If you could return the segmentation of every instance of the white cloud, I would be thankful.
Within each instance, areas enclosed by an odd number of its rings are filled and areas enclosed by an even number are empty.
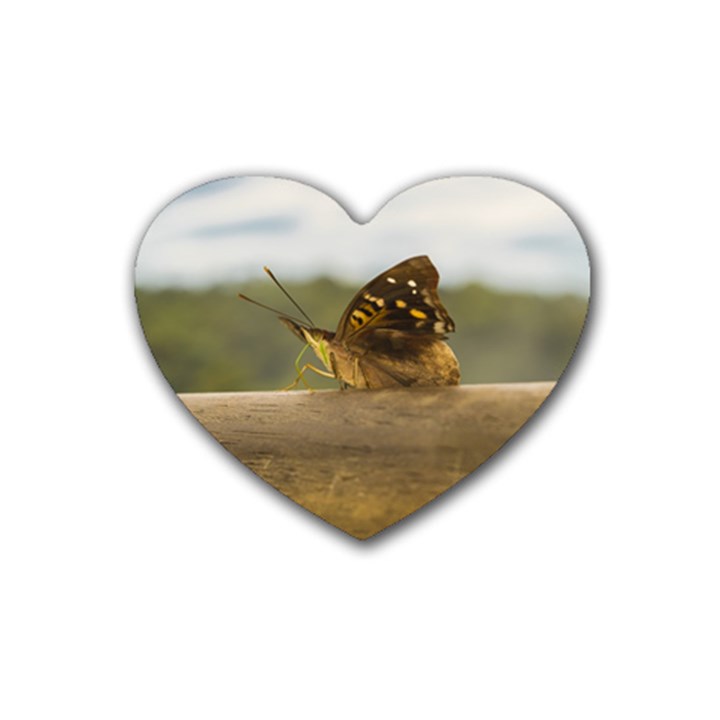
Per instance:
[[[420,184],[389,200],[372,221],[358,226],[333,199],[308,186],[288,179],[258,178],[221,180],[189,192],[170,204],[158,215],[146,234],[138,257],[137,278],[140,284],[202,285],[262,276],[262,265],[271,265],[280,277],[295,278],[326,274],[360,283],[410,255],[427,253],[433,259],[445,284],[477,280],[505,287],[554,292],[588,292],[589,275],[587,257],[579,233],[567,215],[556,204],[537,191],[512,181],[482,177],[449,178]]]

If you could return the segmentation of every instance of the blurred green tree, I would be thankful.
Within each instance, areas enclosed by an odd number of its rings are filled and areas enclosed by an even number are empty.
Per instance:
[[[199,291],[172,289],[157,290],[137,288],[136,297],[141,323],[152,352],[160,368],[176,392],[194,392],[280,389],[295,379],[294,361],[303,345],[284,328],[271,313],[241,301],[236,294],[241,292],[261,302],[293,314],[298,314],[271,283],[260,280],[233,287],[222,286]],[[440,288],[440,296],[458,328],[447,340],[459,358],[463,383],[510,382],[557,379],[568,363],[577,343],[587,314],[588,299],[571,295],[555,296],[502,292],[476,284],[461,287]],[[320,327],[334,330],[341,315],[357,289],[337,284],[326,277],[306,283],[287,284],[287,288]],[[314,375],[309,378],[314,388],[337,387],[337,383]],[[315,356],[308,350],[307,361]]]

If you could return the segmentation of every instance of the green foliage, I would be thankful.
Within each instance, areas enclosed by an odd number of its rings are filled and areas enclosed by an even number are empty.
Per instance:
[[[297,314],[273,284],[265,281],[257,281],[238,287],[218,287],[202,291],[137,289],[136,296],[142,325],[155,359],[176,392],[251,390],[277,390],[295,380],[294,362],[303,345],[269,312],[238,299],[237,293],[241,292],[263,303]],[[509,382],[557,379],[565,368],[575,348],[587,311],[587,300],[574,296],[550,296],[499,292],[474,284],[460,288],[440,288],[440,295],[458,329],[448,340],[459,359],[463,383]],[[288,284],[288,289],[320,327],[334,330],[343,311],[357,289],[339,285],[325,277],[303,284]],[[314,388],[337,387],[336,382],[307,372],[307,379]],[[322,365],[309,350],[300,362]]]

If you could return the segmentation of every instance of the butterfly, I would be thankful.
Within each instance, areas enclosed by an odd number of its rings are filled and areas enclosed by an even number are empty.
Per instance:
[[[295,365],[299,376],[287,389],[294,387],[302,380],[306,384],[304,373],[309,369],[323,376],[336,378],[343,389],[347,387],[372,389],[399,386],[435,386],[458,385],[460,378],[459,362],[446,341],[446,334],[455,331],[455,325],[438,297],[439,273],[428,257],[423,255],[406,259],[377,276],[359,290],[342,315],[335,332],[318,328],[268,269],[263,268],[307,320],[302,320],[259,303],[241,294],[239,298],[273,311],[290,330],[315,352],[326,370],[321,370],[309,363],[299,368],[299,358]]]

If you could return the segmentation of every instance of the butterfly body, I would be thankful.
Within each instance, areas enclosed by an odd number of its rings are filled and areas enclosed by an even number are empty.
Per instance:
[[[279,318],[290,330],[311,347],[326,369],[326,373],[338,379],[342,387],[367,388],[371,389],[398,386],[433,386],[458,385],[460,378],[459,364],[452,350],[445,341],[446,333],[454,331],[455,325],[437,295],[438,273],[428,256],[417,256],[399,263],[372,280],[359,291],[347,307],[335,333],[298,322],[283,315]]]

